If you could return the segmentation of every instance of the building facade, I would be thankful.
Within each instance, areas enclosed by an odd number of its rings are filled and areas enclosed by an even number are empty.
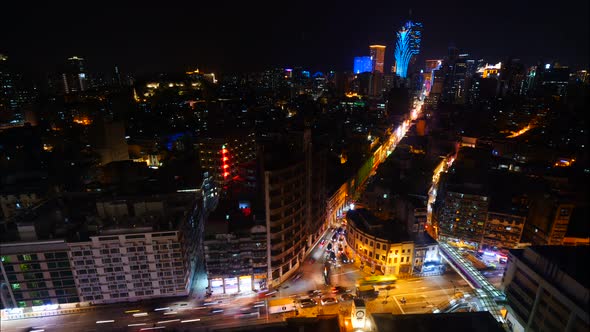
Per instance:
[[[439,236],[444,240],[449,240],[463,243],[463,245],[474,249],[480,248],[483,238],[488,210],[488,197],[482,195],[470,194],[448,191],[444,199],[444,204],[439,211],[438,219],[439,225]]]
[[[373,71],[372,70],[373,65],[372,58],[369,56],[359,56],[354,58],[354,62],[353,69],[354,74],[359,74],[369,72]]]
[[[403,276],[412,274],[416,272],[421,272],[423,264],[427,262],[440,262],[440,255],[437,242],[428,235],[421,232],[410,235],[401,233],[400,229],[389,229],[386,224],[390,221],[378,220],[364,209],[347,211],[347,226],[346,241],[349,247],[359,259],[374,270],[378,270],[385,274],[390,274]]]
[[[244,163],[252,161],[256,159],[256,142],[254,132],[236,135],[220,137],[204,137],[200,139],[197,146],[199,153],[200,165],[203,172],[207,172],[214,178],[215,184],[220,190],[238,173],[238,166]]]
[[[502,282],[502,287],[505,291],[508,302],[507,320],[511,331],[588,331],[590,327],[589,308],[590,291],[588,287],[588,276],[587,269],[576,267],[577,262],[582,257],[587,257],[590,253],[587,247],[541,246],[533,246],[523,249],[510,251],[508,263]]]
[[[41,307],[45,305],[76,303],[80,302],[79,290],[76,286],[74,268],[69,256],[69,248],[64,240],[51,241],[4,243],[0,245],[1,253],[1,260],[0,265],[2,274],[0,292],[3,308]]]
[[[305,160],[288,167],[272,170],[265,170],[263,179],[264,183],[266,226],[268,230],[267,235],[268,248],[267,249],[269,270],[268,275],[269,282],[273,285],[280,284],[285,280],[297,269],[304,258],[306,251],[309,232],[307,228],[307,204],[310,204],[306,194],[307,183],[306,178],[307,174]]]
[[[394,55],[395,59],[395,74],[402,78],[407,78],[408,67],[414,56],[419,54],[422,35],[422,23],[407,21],[396,34],[397,35],[396,46]]]
[[[484,230],[482,248],[496,250],[502,248],[515,248],[518,243],[520,243],[524,227],[526,220],[526,216],[505,213],[489,212],[487,218]]]
[[[267,259],[266,227],[258,225],[251,228],[248,233],[238,234],[219,234],[204,240],[203,245],[204,245],[206,264],[209,282],[209,289],[212,294],[223,294],[246,293],[266,288],[267,274],[268,269]]]
[[[372,71],[373,73],[377,72],[383,74],[384,72],[384,66],[385,52],[386,46],[382,45],[370,45],[370,55],[372,62]]]
[[[69,243],[71,258],[76,285],[80,292],[81,300],[85,302],[100,303],[109,303],[158,297],[189,295],[189,275],[182,252],[179,231],[170,232],[151,232],[91,237],[91,241]]]

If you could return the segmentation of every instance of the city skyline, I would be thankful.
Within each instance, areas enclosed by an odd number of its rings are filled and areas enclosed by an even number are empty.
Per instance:
[[[234,331],[268,330],[286,332],[317,328],[323,332],[430,331],[590,331],[590,276],[578,258],[590,255],[590,163],[587,110],[590,106],[590,70],[588,66],[588,3],[495,3],[486,5],[424,1],[415,4],[339,2],[313,3],[305,0],[292,4],[256,6],[252,3],[214,4],[42,4],[30,10],[19,4],[2,7],[11,17],[0,24],[8,36],[0,48],[0,322],[3,331]]]
[[[531,9],[525,4],[498,3],[493,7],[485,7],[467,3],[459,3],[454,6],[424,2],[405,7],[382,2],[373,6],[380,9],[374,16],[352,14],[348,2],[337,6],[313,5],[314,11],[307,10],[309,3],[299,3],[289,8],[269,7],[260,8],[233,6],[229,8],[184,6],[160,8],[146,6],[98,7],[81,10],[74,6],[53,4],[36,12],[11,4],[13,15],[3,22],[3,30],[9,31],[1,52],[26,72],[53,72],[69,57],[76,55],[86,58],[91,71],[110,72],[116,64],[122,71],[142,73],[184,70],[197,67],[210,71],[256,71],[264,68],[299,65],[319,70],[348,70],[355,55],[366,53],[368,45],[378,43],[387,46],[385,57],[385,71],[392,66],[396,32],[412,11],[412,19],[425,23],[421,54],[418,61],[445,56],[448,45],[453,45],[475,57],[497,62],[508,56],[521,59],[528,64],[535,64],[540,57],[546,62],[558,61],[573,68],[588,67],[588,27],[579,22],[587,21],[587,4],[577,4],[580,10],[569,12],[567,3],[550,11],[541,3]],[[68,18],[80,17],[80,24],[70,25]],[[354,18],[354,24],[349,23],[348,17]]]

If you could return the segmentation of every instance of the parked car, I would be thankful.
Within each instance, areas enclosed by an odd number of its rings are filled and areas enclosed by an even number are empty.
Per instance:
[[[317,302],[314,300],[310,298],[305,298],[307,299],[302,299],[300,300],[300,304],[301,308],[312,307],[317,305]]]
[[[340,300],[346,302],[344,301],[349,301],[354,299],[355,298],[354,295],[353,295],[349,293],[345,293],[341,295],[340,296]]]
[[[323,297],[321,300],[321,304],[324,305],[328,305],[337,304],[338,302],[335,298],[331,297]]]
[[[336,287],[332,287],[331,292],[334,294],[339,294],[348,293],[352,290],[350,290],[342,286],[334,286]]]

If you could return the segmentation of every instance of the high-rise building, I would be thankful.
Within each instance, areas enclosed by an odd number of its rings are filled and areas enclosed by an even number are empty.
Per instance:
[[[30,117],[30,105],[35,97],[34,93],[35,91],[26,85],[22,75],[14,70],[9,61],[7,56],[0,54],[0,125],[13,127],[16,126],[22,126]]]
[[[558,246],[532,246],[525,249],[516,249],[510,250],[508,262],[502,281],[502,287],[505,292],[508,302],[506,319],[510,331],[588,331],[590,327],[590,319],[588,310],[589,286],[589,281],[588,269],[579,264],[580,258],[587,257],[590,253],[587,246],[570,247]]]
[[[382,45],[370,45],[370,55],[372,62],[372,72],[375,73],[375,72],[384,73],[384,64],[385,52],[386,46]]]
[[[319,238],[322,233],[326,228],[325,219],[325,197],[322,192],[324,191],[326,166],[325,151],[313,151],[311,134],[311,130],[307,125],[303,132],[293,132],[293,136],[285,140],[284,144],[277,145],[275,141],[270,146],[262,145],[261,154],[259,161],[261,169],[261,186],[264,202],[264,214],[266,219],[268,258],[268,286],[275,286],[285,281],[300,267],[307,252]]]
[[[211,135],[202,137],[198,140],[198,147],[201,169],[213,176],[216,187],[221,189],[237,175],[239,165],[255,160],[256,156],[256,144],[254,132],[239,132],[234,130],[231,134],[227,133],[215,136]]]
[[[64,89],[64,93],[67,94],[85,91],[87,88],[88,83],[87,82],[88,78],[85,66],[85,59],[75,56],[68,58],[65,70],[62,74],[62,77]]]
[[[370,56],[359,56],[354,58],[354,64],[353,68],[354,74],[358,74],[366,72],[371,72],[372,70],[372,61]]]
[[[395,59],[395,72],[399,77],[406,78],[409,65],[415,55],[419,54],[423,28],[422,23],[407,21],[397,33],[397,41],[394,55]]]
[[[94,148],[101,158],[101,164],[104,165],[114,161],[129,160],[128,146],[125,137],[125,128],[123,122],[111,121],[103,119],[98,119],[95,123],[90,132],[90,139]]]

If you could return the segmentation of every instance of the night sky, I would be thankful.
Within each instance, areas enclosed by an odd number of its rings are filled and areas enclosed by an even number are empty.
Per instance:
[[[109,72],[114,64],[118,64],[122,71],[138,73],[184,70],[193,67],[208,71],[252,71],[277,66],[302,66],[314,70],[351,70],[353,56],[368,55],[368,46],[372,43],[387,44],[386,67],[390,68],[396,31],[407,17],[411,5],[413,19],[423,22],[424,26],[421,60],[445,56],[449,43],[456,45],[461,51],[492,62],[509,55],[531,64],[541,58],[546,62],[557,60],[576,69],[589,66],[589,1],[579,0],[541,1],[490,1],[485,6],[479,1],[357,1],[342,1],[300,0],[288,5],[287,1],[272,1],[275,5],[252,1],[194,1],[183,3],[173,1],[139,2],[121,0],[118,5],[96,1],[89,5],[86,1],[33,3],[22,1],[2,5],[0,53],[6,54],[13,63],[28,72],[52,72],[70,56],[77,55],[86,58],[89,70]]]

